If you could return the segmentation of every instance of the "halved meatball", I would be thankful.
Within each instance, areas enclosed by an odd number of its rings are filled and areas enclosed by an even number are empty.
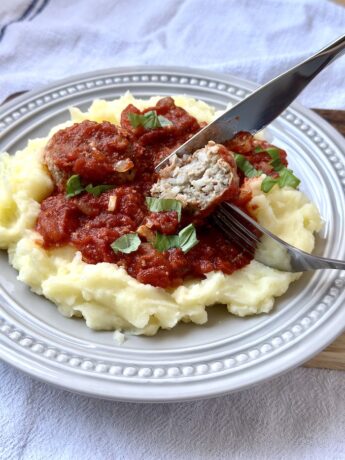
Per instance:
[[[170,165],[160,171],[160,180],[151,187],[151,195],[154,197],[175,199],[181,201],[183,208],[194,214],[201,214],[204,216],[213,210],[216,205],[222,201],[237,198],[239,191],[239,182],[235,160],[233,154],[222,145],[209,141],[205,147],[196,151],[191,155],[184,155],[182,158],[174,157]]]
[[[46,146],[44,154],[45,162],[59,190],[63,191],[66,182],[71,175],[79,175],[84,183],[103,184],[120,184],[133,180],[135,173],[135,161],[141,152],[137,151],[139,147],[132,142],[132,135],[127,131],[108,122],[99,123],[91,121],[83,121],[55,133]]]

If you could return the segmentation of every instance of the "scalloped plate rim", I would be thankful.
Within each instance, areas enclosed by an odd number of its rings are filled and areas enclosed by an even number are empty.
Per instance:
[[[42,368],[29,367],[32,359],[22,355],[22,361],[18,361],[18,354],[15,348],[7,347],[0,355],[2,359],[29,374],[43,381],[51,383],[55,386],[82,394],[109,399],[115,399],[124,401],[151,402],[174,401],[208,398],[243,389],[281,374],[311,358],[319,352],[345,330],[345,311],[343,315],[340,307],[331,314],[332,322],[330,319],[318,325],[323,331],[331,329],[322,340],[318,342],[318,346],[314,346],[311,352],[305,345],[305,341],[297,340],[292,347],[300,349],[298,359],[291,357],[282,363],[272,372],[269,358],[261,367],[266,370],[264,375],[251,379],[245,383],[232,388],[225,381],[219,389],[201,387],[193,394],[189,391],[183,391],[183,381],[169,381],[157,388],[157,396],[149,395],[145,397],[135,394],[128,395],[127,391],[114,395],[114,387],[123,385],[127,388],[131,383],[107,380],[111,387],[100,390],[100,374],[88,378],[97,382],[92,390],[87,385],[88,379],[84,379],[82,388],[76,388],[75,375],[69,383],[68,378],[63,382],[57,384],[56,377],[62,374],[56,366],[48,371]],[[36,96],[44,95],[48,91],[70,84],[98,77],[102,78],[108,75],[119,75],[129,73],[145,73],[164,72],[170,75],[179,74],[179,76],[209,78],[241,86],[250,91],[259,85],[239,77],[201,69],[175,66],[128,66],[88,72],[62,79],[33,91],[28,92],[4,104],[0,109],[0,115],[5,112]],[[336,130],[318,115],[298,103],[294,103],[290,108],[312,120],[326,132],[330,139],[336,143],[345,145],[345,140]],[[6,343],[7,339],[6,334],[0,334],[0,342]],[[170,394],[165,394],[164,388],[172,385],[173,387]],[[291,351],[291,347],[279,353],[278,357]],[[162,382],[156,380],[153,384],[153,388]],[[213,382],[218,381],[222,377],[214,377]],[[273,363],[276,359],[278,355],[273,355]],[[313,339],[308,335],[306,341]],[[147,378],[147,383],[152,379]],[[67,368],[62,372],[68,372]]]

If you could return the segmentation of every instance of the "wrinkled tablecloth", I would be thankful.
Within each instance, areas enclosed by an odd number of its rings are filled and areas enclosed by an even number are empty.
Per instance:
[[[7,459],[204,459],[329,459],[340,460],[345,458],[345,373],[340,371],[317,370],[301,368],[251,389],[206,401],[170,404],[144,405],[104,401],[68,393],[37,381],[4,363],[0,363],[0,459]],[[345,8],[324,0],[163,0],[116,0],[0,0],[0,101],[15,92],[32,89],[69,75],[101,68],[142,64],[191,66],[234,74],[259,82],[264,82],[306,57],[338,36],[345,33]],[[345,57],[323,72],[300,98],[306,106],[345,109]]]

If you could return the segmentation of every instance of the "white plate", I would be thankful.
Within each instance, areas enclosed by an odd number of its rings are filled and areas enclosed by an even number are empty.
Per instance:
[[[69,390],[105,398],[135,401],[172,401],[209,397],[244,388],[277,375],[309,359],[336,338],[345,328],[345,272],[327,270],[306,274],[290,288],[287,294],[277,300],[275,310],[270,314],[244,319],[231,316],[220,306],[209,308],[209,322],[204,326],[182,324],[171,331],[162,331],[155,337],[133,337],[120,347],[114,341],[110,332],[96,332],[89,330],[81,320],[64,318],[50,302],[30,292],[26,286],[16,280],[16,272],[8,265],[6,252],[2,251],[0,257],[0,358],[36,377]],[[2,107],[0,113],[0,151],[7,150],[12,153],[26,145],[28,139],[46,135],[51,127],[69,118],[67,107],[73,105],[86,109],[94,98],[117,98],[129,88],[135,96],[146,97],[153,95],[186,94],[203,100],[219,108],[224,108],[227,103],[239,101],[255,88],[254,84],[235,77],[184,68],[160,67],[154,68],[134,67],[101,71],[77,76],[25,95]],[[316,114],[294,103],[267,131],[273,143],[287,149],[290,164],[302,181],[302,189],[316,204],[325,220],[325,227],[317,243],[316,252],[331,257],[345,259],[345,218],[344,201],[345,177],[344,138]]]

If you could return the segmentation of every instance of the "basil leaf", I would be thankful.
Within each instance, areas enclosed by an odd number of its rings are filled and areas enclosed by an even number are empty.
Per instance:
[[[270,163],[275,171],[280,171],[285,167],[281,160],[279,149],[275,147],[270,147],[266,149],[265,149],[258,147],[255,149],[255,153],[267,153],[273,159]]]
[[[180,248],[185,254],[191,249],[199,242],[196,236],[196,231],[194,226],[195,225],[191,224],[181,230],[178,235],[167,235],[156,233],[156,237],[153,243],[153,247],[159,251],[162,252],[172,248]]]
[[[199,242],[196,235],[196,230],[193,224],[189,224],[189,225],[180,231],[178,235],[179,237],[179,246],[182,250],[185,254],[186,253],[191,249]]]
[[[104,192],[113,188],[113,185],[100,185],[94,186],[91,184],[85,187],[82,184],[79,175],[72,175],[68,180],[66,184],[66,197],[69,198],[76,196],[86,191],[94,196],[98,197]]]
[[[152,212],[172,211],[176,211],[178,215],[178,221],[182,220],[181,219],[182,208],[182,204],[180,201],[173,199],[161,199],[153,197],[146,197],[146,202],[148,209]]]
[[[254,167],[243,155],[239,154],[235,154],[235,160],[238,168],[244,173],[246,177],[257,177],[261,175],[263,171],[257,170]]]
[[[157,232],[156,235],[155,239],[152,246],[160,252],[163,252],[169,249],[179,247],[179,239],[178,235],[169,235],[161,234]]]
[[[160,127],[172,126],[173,124],[170,120],[165,117],[161,115],[158,115],[158,120],[160,124]]]
[[[102,193],[111,189],[115,187],[111,185],[100,185],[94,186],[91,184],[89,184],[85,189],[86,191],[96,197],[100,196]]]
[[[73,197],[78,195],[84,191],[84,187],[81,183],[80,176],[78,175],[72,175],[68,180],[66,184],[66,197],[69,198]]]
[[[288,169],[282,162],[280,156],[279,150],[275,147],[270,147],[266,149],[258,147],[255,149],[255,153],[259,153],[264,152],[269,154],[272,159],[270,164],[277,173],[278,171],[279,177],[275,178],[268,176],[262,181],[261,190],[266,193],[270,191],[275,184],[278,184],[281,189],[285,186],[289,186],[293,188],[297,188],[301,181],[294,175],[292,170]]]
[[[143,114],[128,113],[128,118],[132,127],[136,128],[140,126],[144,127],[146,129],[154,129],[172,125],[172,122],[166,118],[160,115],[158,116],[156,111],[152,110]]]
[[[254,151],[256,152],[254,153],[261,153],[265,152],[269,154],[269,155],[273,154],[273,155],[277,153],[278,155],[279,153],[279,149],[276,147],[267,147],[269,148],[256,147]]]
[[[280,171],[285,168],[285,167],[281,160],[280,154],[278,149],[273,148],[267,150],[268,153],[272,159],[272,160],[270,163],[275,171],[279,172]]]
[[[121,252],[122,253],[128,254],[135,251],[140,247],[141,241],[139,237],[136,233],[129,233],[120,237],[114,241],[111,245],[111,247],[115,253]]]
[[[261,190],[267,193],[270,191],[275,184],[278,184],[280,188],[287,186],[289,186],[293,188],[297,188],[301,181],[293,174],[292,170],[284,167],[279,173],[279,178],[274,178],[270,176],[266,176],[264,180],[262,181],[261,186]]]
[[[275,184],[277,184],[279,179],[271,177],[272,176],[266,176],[262,182],[261,185],[261,190],[266,193],[267,193],[272,189]]]
[[[133,128],[138,128],[136,127],[142,126],[143,120],[143,115],[138,114],[134,113],[128,113],[128,115],[127,116],[130,123]]]
[[[301,181],[293,174],[293,171],[287,168],[285,168],[278,174],[280,175],[278,184],[279,184],[280,189],[281,188],[285,186],[289,186],[293,188],[297,188]]]

